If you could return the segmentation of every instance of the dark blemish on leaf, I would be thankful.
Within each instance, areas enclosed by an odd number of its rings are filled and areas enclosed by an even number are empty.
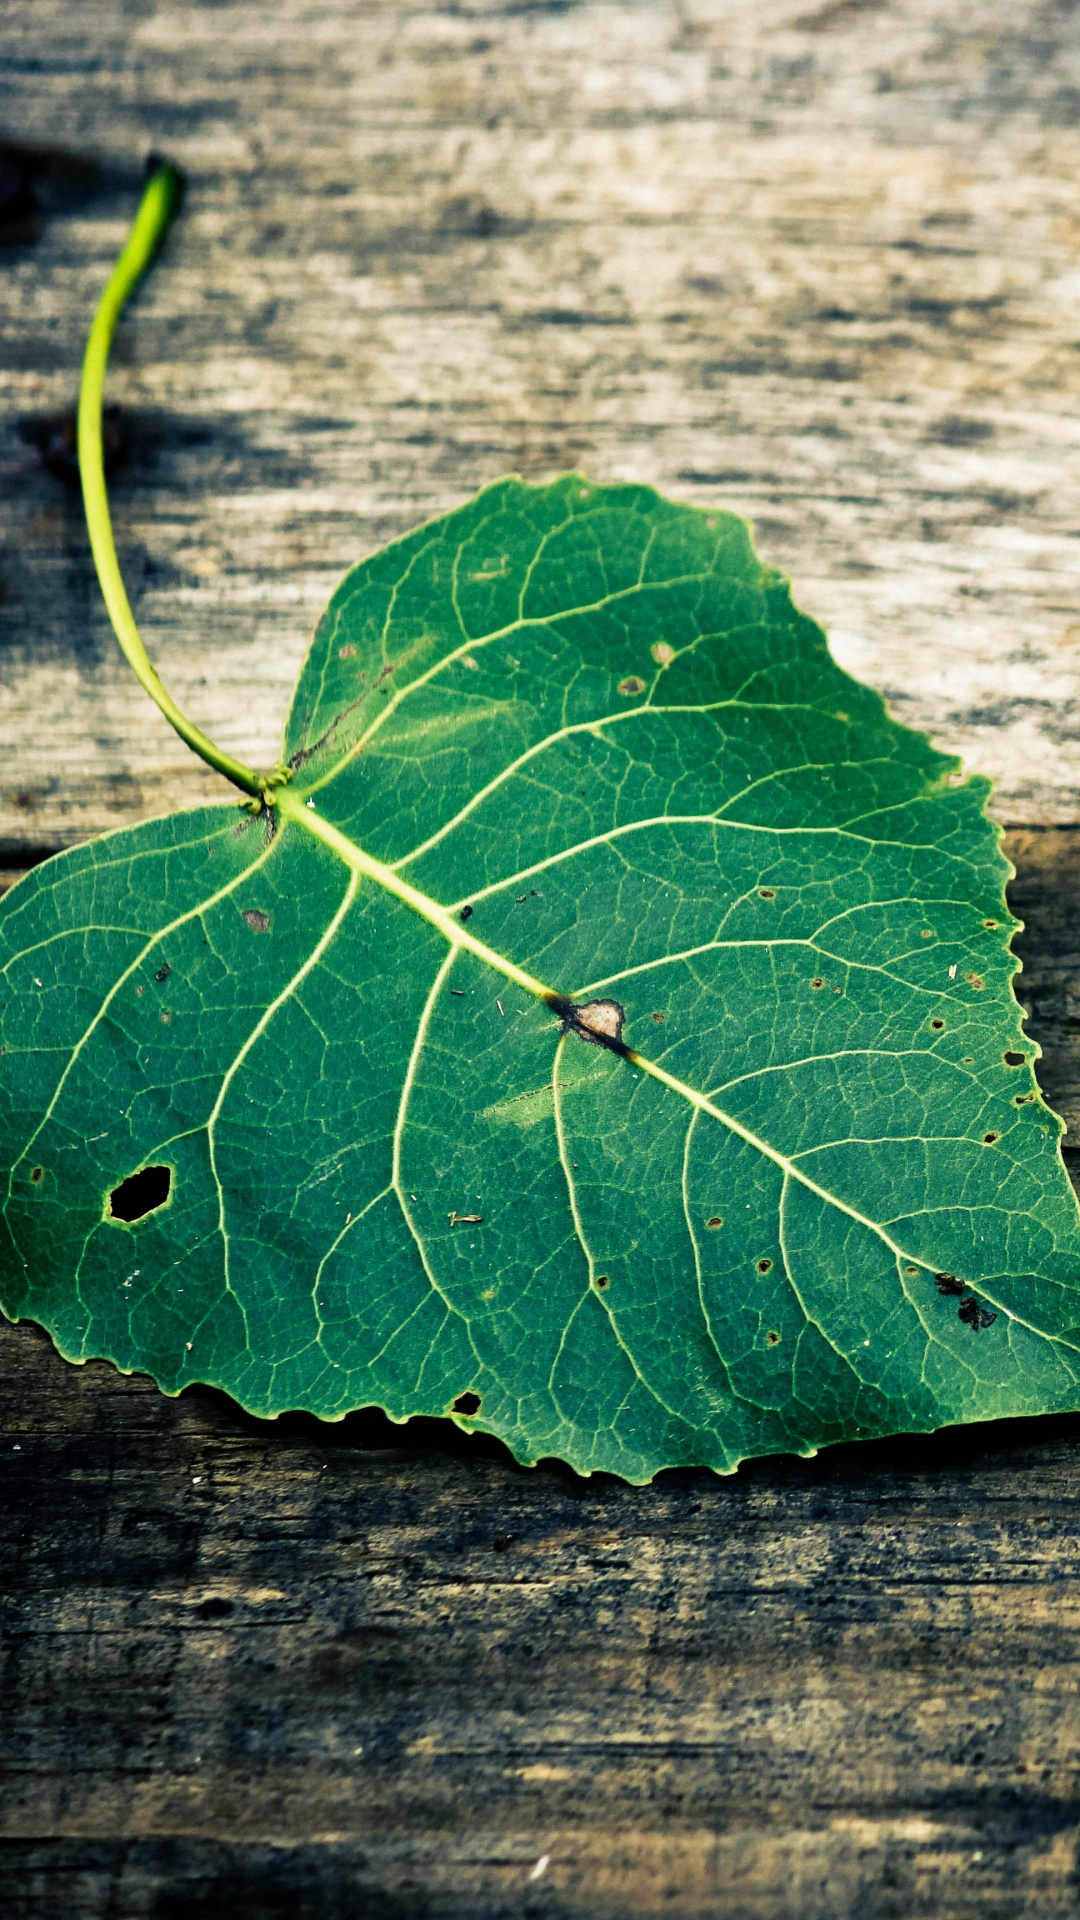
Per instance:
[[[374,686],[379,687],[394,672],[396,663],[387,663],[380,672]]]
[[[24,443],[37,447],[44,467],[51,475],[73,491],[80,487],[80,478],[77,453],[77,418],[73,408],[51,414],[27,416],[19,424],[20,436]],[[106,475],[110,475],[125,463],[130,453],[130,436],[125,418],[117,405],[106,406],[103,416],[102,439]]]
[[[778,1344],[781,1336],[778,1330],[769,1330],[766,1335],[767,1343],[771,1346]]]
[[[714,1215],[708,1218],[705,1223],[707,1228],[711,1230],[715,1230],[720,1228],[724,1225],[723,1217]]]
[[[338,654],[339,659],[348,659],[356,656],[357,650],[355,645],[350,643],[339,647]]]
[[[199,1604],[195,1611],[198,1618],[205,1619],[225,1618],[231,1616],[235,1610],[234,1602],[224,1597],[211,1596]]]
[[[453,1403],[452,1411],[470,1418],[479,1412],[482,1398],[473,1391],[466,1391],[457,1397]]]
[[[824,980],[820,977],[816,977],[811,980],[811,987],[815,990],[820,990],[824,985]]]
[[[1003,1056],[1004,1064],[1011,1068],[1019,1067],[1025,1064],[1026,1056],[1020,1052],[1012,1050],[1005,1052]]]
[[[994,919],[988,918],[982,922],[984,929],[989,930],[996,930],[998,926],[998,922]]]
[[[40,1184],[44,1178],[44,1168],[39,1165],[34,1167],[30,1170],[29,1179],[32,1184]]]
[[[602,1290],[607,1288],[609,1284],[609,1276],[605,1274],[601,1274],[596,1276],[595,1284],[598,1289]]]
[[[930,1021],[930,1027],[936,1031],[944,1030],[945,1022],[939,1018],[935,1018]]]
[[[155,971],[154,978],[157,983],[164,983],[171,975],[172,970],[170,964],[166,961]]]
[[[529,896],[528,894],[517,897],[515,904],[522,904],[526,901]]]
[[[127,1223],[138,1221],[162,1207],[170,1197],[172,1185],[172,1170],[166,1165],[151,1165],[130,1176],[118,1185],[108,1196],[106,1218]]]
[[[242,918],[252,932],[260,934],[268,932],[271,924],[269,915],[260,909],[249,908],[242,911]]]
[[[943,1296],[959,1296],[965,1293],[964,1283],[960,1282],[954,1274],[945,1272],[938,1272],[934,1276],[936,1288]]]
[[[984,980],[973,972],[968,972],[965,977],[975,990],[980,991],[984,989]]]
[[[1034,1102],[1035,1096],[1031,1092],[1014,1096],[1014,1103],[1018,1106]]]
[[[473,915],[474,909],[471,905],[467,905],[462,908],[459,916],[462,922],[467,922]]]
[[[483,1224],[483,1216],[476,1214],[461,1214],[452,1210],[447,1216],[450,1227],[455,1227],[462,1224]]]
[[[770,1271],[773,1265],[771,1258],[765,1257],[758,1260],[756,1264],[757,1270],[760,1274],[764,1274]]]
[[[958,1316],[961,1321],[975,1331],[987,1328],[996,1320],[998,1314],[983,1307],[979,1301],[972,1296],[963,1300],[958,1309]]]
[[[632,675],[622,680],[618,685],[617,691],[622,695],[633,696],[645,691],[645,683],[640,677]]]
[[[1000,1137],[999,1133],[995,1131],[990,1131],[983,1135],[983,1144],[991,1145],[997,1142]]]
[[[545,996],[546,1004],[561,1018],[564,1032],[572,1032],[585,1041],[602,1046],[626,1058],[631,1057],[630,1049],[624,1044],[621,1037],[626,1016],[624,1006],[612,999],[600,999],[578,1005],[566,997],[553,994]]]
[[[905,1270],[909,1277],[916,1277],[919,1270],[916,1266],[908,1264],[905,1268]]]
[[[661,1024],[665,1023],[665,1015],[660,1012],[654,1012],[651,1016],[652,1020],[657,1024]]]
[[[763,887],[759,889],[759,897],[763,899],[774,899],[776,896],[774,889]]]

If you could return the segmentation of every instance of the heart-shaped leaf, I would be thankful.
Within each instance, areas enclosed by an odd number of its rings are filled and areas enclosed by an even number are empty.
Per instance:
[[[47,1325],[63,1353],[147,1371],[169,1391],[207,1380],[262,1415],[302,1406],[330,1419],[372,1402],[395,1417],[446,1413],[500,1435],[523,1462],[549,1455],[639,1481],[671,1463],[730,1468],[745,1456],[964,1420],[1074,1406],[1080,1398],[1080,1219],[1014,1000],[1004,861],[979,778],[969,780],[832,663],[821,630],[793,609],[785,582],[758,561],[743,521],[569,476],[543,488],[508,480],[355,568],[333,598],[301,676],[284,749],[293,776],[271,813],[209,807],[106,837],[48,863],[15,888],[3,911],[2,1143],[9,1176],[3,1307]]]

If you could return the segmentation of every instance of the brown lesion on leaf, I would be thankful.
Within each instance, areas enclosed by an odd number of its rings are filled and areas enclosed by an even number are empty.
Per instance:
[[[563,995],[551,994],[545,996],[547,1005],[559,1016],[565,1033],[573,1033],[583,1040],[601,1046],[626,1058],[631,1058],[631,1051],[621,1039],[626,1017],[625,1008],[617,1000],[605,998],[578,1004]]]

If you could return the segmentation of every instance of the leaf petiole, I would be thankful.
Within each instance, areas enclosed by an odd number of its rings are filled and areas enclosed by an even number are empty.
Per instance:
[[[183,198],[183,179],[178,169],[166,162],[154,161],[132,229],[103,294],[90,329],[81,376],[78,413],[78,456],[87,526],[96,570],[109,616],[120,647],[144,689],[183,740],[210,766],[265,805],[281,776],[261,775],[219,748],[178,707],[160,681],[135,622],[117,559],[105,481],[102,433],[103,396],[108,357],[117,324],[126,303],[153,262]]]

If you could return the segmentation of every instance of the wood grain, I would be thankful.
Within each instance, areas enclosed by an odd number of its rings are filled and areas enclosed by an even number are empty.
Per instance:
[[[507,469],[540,479],[570,465],[747,512],[848,665],[887,694],[895,712],[999,779],[1031,1030],[1043,1045],[1042,1083],[1080,1144],[1080,425],[1079,29],[1072,0],[677,0],[200,0],[5,0],[0,28],[0,132],[35,151],[0,159],[0,468],[7,505],[0,531],[0,866],[11,876],[56,847],[221,789],[184,754],[126,674],[99,608],[76,496],[43,462],[74,389],[86,321],[129,218],[146,148],[167,149],[190,173],[188,208],[121,337],[112,392],[124,411],[115,493],[119,537],[148,642],[179,699],[234,752],[269,762],[308,629],[346,565]],[[1077,1913],[1080,1836],[1080,1419],[1010,1423],[748,1467],[729,1480],[673,1472],[646,1489],[514,1466],[499,1448],[432,1423],[253,1421],[207,1390],[170,1399],[99,1364],[71,1369],[30,1326],[0,1327],[4,1624],[0,1652],[0,1906],[22,1920],[495,1920],[495,1916],[733,1916],[735,1920],[1052,1920]]]

